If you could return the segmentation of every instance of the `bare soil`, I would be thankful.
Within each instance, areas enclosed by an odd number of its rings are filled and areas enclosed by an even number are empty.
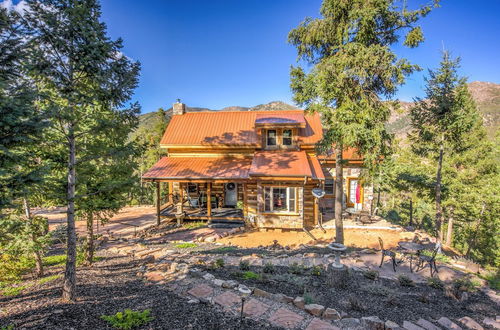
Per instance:
[[[44,329],[111,329],[109,325],[99,317],[103,314],[107,315],[114,314],[127,308],[138,310],[150,309],[154,320],[141,328],[144,329],[269,329],[269,327],[249,319],[240,320],[208,304],[189,304],[187,299],[178,296],[167,290],[165,286],[146,283],[135,275],[141,265],[139,261],[135,261],[127,257],[118,257],[109,255],[92,267],[82,267],[78,269],[77,280],[77,292],[78,300],[74,303],[65,303],[60,300],[61,292],[61,279],[31,287],[29,291],[15,297],[0,297],[0,328],[13,324],[15,328]]]
[[[274,240],[277,240],[279,245],[295,248],[303,244],[328,244],[332,242],[335,236],[335,230],[328,229],[325,233],[319,229],[315,229],[310,231],[317,240],[315,241],[303,231],[267,231],[250,231],[228,237],[218,240],[220,243],[237,246],[245,248],[252,248],[272,245]],[[403,240],[411,240],[415,234],[411,232],[405,232],[393,230],[389,230],[366,228],[368,229],[344,229],[345,241],[345,245],[350,247],[369,248],[379,248],[378,237],[382,237],[386,248],[393,248],[397,246],[397,243]]]

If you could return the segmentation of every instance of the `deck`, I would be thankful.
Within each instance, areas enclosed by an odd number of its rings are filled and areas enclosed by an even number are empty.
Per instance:
[[[244,220],[243,211],[244,210],[232,208],[213,208],[211,211],[211,217],[208,216],[208,212],[206,208],[200,208],[184,207],[183,210],[186,214],[184,219],[197,220],[210,220],[214,219],[233,220]],[[170,205],[162,209],[160,213],[162,217],[167,218],[175,218],[176,210],[177,210],[175,205]]]

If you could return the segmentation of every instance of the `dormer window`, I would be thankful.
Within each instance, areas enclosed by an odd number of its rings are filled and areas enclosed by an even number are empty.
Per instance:
[[[292,144],[292,130],[290,129],[287,129],[283,130],[283,145],[286,146],[291,146]]]
[[[277,144],[277,131],[275,130],[267,130],[267,146],[276,146]]]

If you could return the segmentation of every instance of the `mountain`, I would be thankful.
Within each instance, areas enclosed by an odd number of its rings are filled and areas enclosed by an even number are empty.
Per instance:
[[[482,82],[476,81],[468,84],[468,88],[474,99],[478,107],[478,109],[482,117],[489,137],[493,138],[500,126],[500,84],[488,82]],[[409,102],[401,102],[401,107],[400,111],[394,111],[389,120],[388,127],[391,132],[395,133],[397,137],[403,137],[410,131],[410,121],[409,110],[414,103]]]
[[[474,99],[483,118],[489,137],[493,138],[500,125],[500,84],[476,81],[468,84],[470,91]],[[388,123],[388,129],[398,137],[404,137],[410,131],[410,121],[409,110],[414,103],[408,102],[400,101],[401,106],[399,111],[394,111],[391,116]],[[256,111],[279,110],[293,110],[298,108],[292,105],[279,101],[273,101],[266,104],[260,104],[252,107],[230,106],[219,110],[207,109],[209,108],[186,107],[186,112],[215,111]],[[142,114],[139,118],[140,122],[139,127],[149,128],[153,126],[155,118],[155,111],[150,113]],[[166,111],[169,116],[172,114],[172,107]]]

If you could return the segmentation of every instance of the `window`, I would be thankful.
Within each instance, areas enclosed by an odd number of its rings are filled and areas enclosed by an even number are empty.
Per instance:
[[[292,144],[292,130],[290,129],[287,129],[283,130],[283,145],[287,146],[291,146]]]
[[[276,130],[267,130],[267,145],[270,146],[276,146],[277,143],[276,138]]]
[[[188,183],[188,190],[187,188],[188,193],[197,193],[198,191],[198,184],[194,183]]]
[[[265,187],[264,193],[265,205],[264,212],[288,213],[292,213],[296,212],[296,188],[292,187]]]
[[[326,180],[325,181],[325,194],[330,195],[334,195],[334,180],[328,179]]]

